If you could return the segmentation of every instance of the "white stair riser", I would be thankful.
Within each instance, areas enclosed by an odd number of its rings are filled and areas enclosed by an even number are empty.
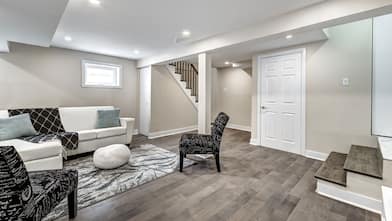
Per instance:
[[[383,183],[385,186],[392,187],[392,172],[391,174],[392,168],[392,161],[388,160],[383,160]]]
[[[382,184],[382,180],[368,176],[355,173],[347,171],[347,185],[346,189],[352,192],[359,193],[378,200],[381,200],[382,196],[381,189]]]
[[[376,199],[357,193],[347,190],[347,188],[328,182],[321,180],[317,180],[317,185],[316,192],[319,194],[335,200],[350,204],[351,205],[367,210],[380,214],[382,214],[383,209],[382,208],[382,200]]]

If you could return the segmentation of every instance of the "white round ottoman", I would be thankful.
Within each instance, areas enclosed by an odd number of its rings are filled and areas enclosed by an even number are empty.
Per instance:
[[[131,154],[129,149],[126,145],[120,144],[113,144],[115,145],[111,145],[97,149],[94,153],[93,158],[94,165],[98,168],[103,169],[113,169],[121,166],[125,164],[129,161],[130,155]]]

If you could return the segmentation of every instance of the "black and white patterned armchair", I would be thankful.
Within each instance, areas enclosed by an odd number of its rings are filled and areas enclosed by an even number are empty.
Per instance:
[[[212,126],[211,131],[211,135],[195,134],[185,134],[181,137],[179,145],[180,153],[180,173],[183,169],[183,160],[187,154],[212,154],[215,156],[216,164],[218,172],[221,172],[219,155],[220,151],[220,145],[222,138],[224,130],[229,120],[229,116],[222,112],[218,114]]]
[[[0,220],[10,220],[8,221],[19,220],[38,221],[45,217],[55,206],[68,196],[68,200],[69,214],[70,218],[74,218],[77,214],[77,196],[78,174],[76,170],[55,170],[31,172],[27,172],[24,164],[14,147],[10,146],[0,147]]]

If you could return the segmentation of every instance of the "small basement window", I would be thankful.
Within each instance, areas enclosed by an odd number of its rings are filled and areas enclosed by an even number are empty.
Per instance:
[[[122,88],[122,67],[121,65],[106,63],[99,62],[86,60],[82,60],[82,87],[106,88]]]

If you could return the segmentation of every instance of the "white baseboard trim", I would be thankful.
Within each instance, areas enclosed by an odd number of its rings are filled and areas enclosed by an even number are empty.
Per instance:
[[[327,160],[328,154],[324,153],[311,150],[305,150],[305,157],[318,160],[323,161]]]
[[[192,125],[194,126],[190,126],[182,128],[172,129],[164,131],[161,131],[149,133],[148,139],[153,139],[167,136],[172,135],[188,132],[193,131],[198,129],[197,125]]]
[[[260,146],[260,145],[257,140],[257,138],[251,138],[250,141],[250,145],[259,146]]]
[[[139,134],[138,129],[134,129],[133,131],[133,135],[138,135]]]
[[[335,200],[339,201],[358,207],[375,213],[382,214],[382,201],[360,194],[345,190],[344,188],[328,182],[320,180],[317,180],[317,187],[316,192],[319,194]]]
[[[228,123],[226,127],[232,129],[234,129],[244,131],[250,132],[251,131],[251,127],[249,126],[247,126],[235,124]]]

